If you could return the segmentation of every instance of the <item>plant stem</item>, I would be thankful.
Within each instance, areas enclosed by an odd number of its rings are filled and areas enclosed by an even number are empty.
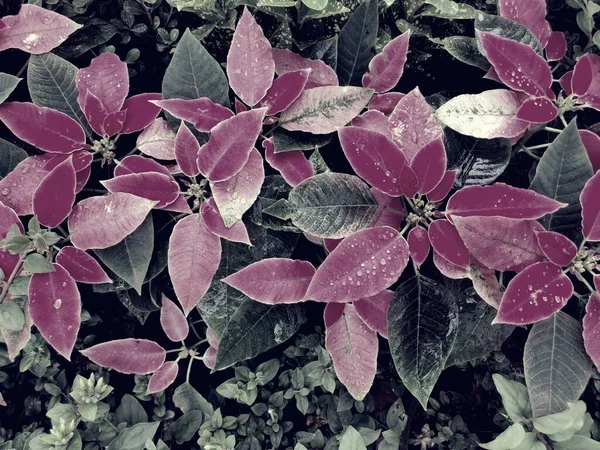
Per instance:
[[[560,114],[559,117],[561,121],[561,122],[565,128],[569,125],[568,124],[565,119],[563,114]]]
[[[2,304],[14,280],[17,276],[21,269],[26,257],[29,252],[24,252],[20,257],[16,265],[8,279],[6,281],[0,293],[0,304]]]
[[[546,144],[542,144],[531,146],[523,146],[523,148],[526,148],[530,150],[544,149],[550,146],[552,144],[548,143]]]
[[[539,160],[542,158],[538,156],[531,152],[529,147],[523,147],[525,146],[521,147],[521,150],[526,153],[533,158],[537,160]]]
[[[21,68],[16,75],[16,77],[19,77],[24,73],[28,66],[30,59],[30,57],[28,57],[26,61],[22,67]]]
[[[191,355],[189,356],[192,356],[189,361],[186,374],[186,383],[189,383],[193,361],[194,361],[194,357]]]
[[[562,130],[546,126],[546,127],[543,128],[543,130],[559,134],[563,131]]]
[[[595,291],[594,289],[584,277],[580,273],[576,272],[576,276],[580,282],[585,285],[590,292],[591,293],[593,294]]]

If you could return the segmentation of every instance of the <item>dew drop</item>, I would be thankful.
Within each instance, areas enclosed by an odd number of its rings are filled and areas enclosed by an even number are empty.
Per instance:
[[[58,299],[54,301],[53,306],[55,309],[59,309],[62,305],[62,300],[60,299]]]

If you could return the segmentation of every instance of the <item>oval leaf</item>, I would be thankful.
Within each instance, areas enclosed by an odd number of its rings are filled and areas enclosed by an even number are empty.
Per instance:
[[[33,196],[33,211],[41,224],[51,228],[57,227],[68,217],[72,210],[75,199],[76,181],[76,174],[72,158],[69,158],[55,167],[42,181],[36,190]]]
[[[595,174],[600,168],[600,136],[597,134],[589,130],[579,130],[580,136],[589,158],[592,165],[593,171]]]
[[[600,241],[600,202],[598,202],[598,195],[600,195],[600,172],[598,172],[587,181],[584,188],[581,193],[582,219],[583,233],[587,240],[592,241]]]
[[[129,338],[100,343],[81,352],[93,362],[103,367],[109,368],[125,374],[139,374],[143,375],[155,372],[162,366],[165,360],[166,354],[165,350],[158,344],[149,340]]]
[[[370,62],[368,68],[368,72],[362,78],[362,85],[373,89],[379,93],[386,92],[394,88],[399,81],[403,73],[407,57],[410,34],[409,30],[389,42],[383,47],[382,52],[376,55]]]
[[[408,233],[407,240],[409,247],[410,254],[414,262],[419,266],[427,259],[431,245],[428,233],[422,226],[416,226]]]
[[[388,121],[387,116],[383,113],[377,110],[368,110],[361,115],[356,117],[352,120],[351,125],[355,127],[358,127],[377,132],[385,136],[391,140],[391,134],[388,128]]]
[[[555,31],[550,34],[547,45],[545,49],[546,53],[546,57],[548,61],[558,61],[562,59],[565,55],[567,51],[567,42],[564,33],[559,31]]]
[[[575,257],[577,253],[577,246],[569,239],[563,235],[555,232],[543,231],[536,234],[539,246],[549,260],[555,264],[564,267],[569,265]]]
[[[390,303],[393,296],[393,292],[389,290],[385,290],[373,296],[360,299],[353,302],[354,307],[357,313],[360,317],[370,329],[377,332],[382,336],[388,338],[387,315]],[[331,306],[335,306],[335,304],[331,304]]]
[[[195,99],[171,99],[152,102],[177,118],[191,123],[198,131],[205,132],[209,132],[215,126],[221,122],[234,116],[231,110],[213,102],[209,98],[204,97]]]
[[[175,155],[177,163],[184,174],[190,177],[195,177],[200,173],[197,160],[200,149],[200,145],[197,139],[189,129],[186,124],[182,121],[178,130],[175,141]]]
[[[178,363],[174,361],[165,362],[149,379],[146,394],[147,395],[157,393],[163,391],[173,383],[177,377],[179,369]]]
[[[189,328],[187,320],[185,316],[176,304],[163,295],[162,298],[162,305],[160,313],[160,322],[163,330],[169,339],[174,342],[180,342],[186,339],[189,332]]]
[[[586,313],[583,320],[583,336],[585,348],[588,355],[592,360],[596,368],[600,367],[600,341],[597,336],[600,332],[599,323],[600,313],[600,294],[594,292],[590,297],[586,306]]]
[[[432,191],[442,180],[446,172],[447,158],[444,143],[441,136],[422,147],[415,155],[411,162],[411,168],[415,174],[418,182],[418,193],[425,195]]]
[[[462,240],[455,226],[449,220],[437,220],[430,224],[428,232],[429,240],[435,251],[446,260],[455,265],[464,268],[468,268],[470,261],[469,252]]]
[[[83,251],[71,246],[67,246],[62,248],[56,256],[56,262],[66,269],[72,278],[76,281],[81,283],[92,284],[113,283],[111,279],[102,268],[98,262],[91,256]]]
[[[434,189],[427,194],[427,197],[430,202],[439,202],[445,199],[448,194],[451,190],[453,186],[456,179],[457,174],[457,170],[448,170],[444,175],[442,179]]]
[[[124,134],[127,134],[143,130],[151,124],[156,118],[160,112],[160,107],[153,104],[153,102],[161,99],[161,93],[145,93],[143,94],[135,95],[125,100],[125,101],[121,110],[126,111],[126,116],[120,132]]]
[[[171,174],[167,168],[154,160],[153,159],[138,155],[132,155],[124,158],[119,165],[116,166],[114,170],[114,176],[117,177],[128,174],[154,172],[163,174],[167,176],[171,176]]]
[[[267,108],[267,115],[273,115],[283,111],[289,107],[300,95],[304,89],[308,81],[311,72],[308,68],[300,70],[284,73],[275,80],[265,96],[261,101],[260,105]]]
[[[550,26],[546,19],[547,11],[546,0],[531,0],[526,2],[522,2],[509,0],[499,0],[498,5],[500,15],[523,25],[529,29],[539,40],[542,47],[545,48],[552,31]]]
[[[144,199],[150,200],[154,203],[156,208],[163,208],[174,202],[179,197],[179,186],[172,177],[159,173],[149,172],[137,173],[118,176],[101,182],[101,183],[110,193],[128,193]]]
[[[154,122],[139,135],[136,142],[137,148],[143,153],[158,159],[168,160],[172,160],[176,158],[175,151],[175,143],[176,135],[169,126],[166,120],[162,118],[156,118]]]
[[[49,173],[42,169],[49,159],[48,155],[40,155],[26,158],[22,161],[5,177],[0,182],[0,202],[14,210],[19,215],[29,215],[33,213],[33,196],[37,188],[42,181]],[[18,185],[18,189],[14,188]]]
[[[547,123],[553,120],[557,117],[559,112],[557,107],[548,98],[538,97],[534,97],[526,100],[523,103],[519,108],[516,114],[516,118],[527,122],[539,124],[543,123]]]

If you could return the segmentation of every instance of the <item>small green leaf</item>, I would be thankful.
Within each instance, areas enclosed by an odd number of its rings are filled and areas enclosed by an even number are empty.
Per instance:
[[[4,300],[4,302],[0,304],[0,323],[2,327],[12,331],[19,331],[23,329],[25,323],[25,319],[23,311],[19,305],[15,302],[11,300]]]
[[[523,427],[520,423],[517,423],[512,425],[492,441],[488,443],[480,443],[479,446],[487,450],[508,450],[513,449],[521,444],[525,437],[525,431]]]
[[[25,236],[17,235],[9,236],[8,233],[6,238],[0,241],[0,248],[7,250],[12,253],[16,254],[23,253],[28,251],[30,246],[30,242],[29,238]]]
[[[121,400],[121,402],[115,413],[113,418],[113,422],[116,426],[121,423],[125,423],[130,426],[140,423],[148,421],[148,416],[140,402],[133,396],[129,394],[125,394]]]
[[[308,7],[314,10],[322,10],[327,6],[328,2],[328,0],[302,0],[302,3]]]
[[[425,4],[431,5],[431,7],[425,9],[419,14],[423,16],[430,16],[448,19],[473,19],[477,16],[478,11],[470,5],[457,3],[451,0],[425,0]]]
[[[367,450],[367,448],[360,433],[356,429],[350,426],[346,430],[340,442],[339,449],[350,450]]]
[[[570,438],[583,426],[586,410],[586,404],[582,401],[578,401],[574,403],[570,403],[568,409],[558,413],[532,419],[532,422],[536,430],[547,435],[554,441],[563,441]]]
[[[153,422],[151,423],[140,423],[128,428],[125,428],[119,435],[119,436],[108,445],[107,450],[143,450],[147,440],[153,438],[161,422]]]
[[[493,374],[492,377],[497,390],[501,397],[503,405],[510,419],[514,422],[518,422],[524,418],[532,418],[532,413],[529,398],[526,386],[520,383],[506,379],[505,377],[499,374]]]
[[[33,253],[28,255],[24,262],[23,269],[27,272],[32,273],[45,273],[54,272],[55,270],[51,262],[46,259],[45,257],[37,253]]]
[[[186,413],[172,423],[169,429],[175,439],[176,443],[180,445],[191,440],[194,436],[204,421],[204,415],[202,411],[198,410],[193,410]]]
[[[0,139],[0,180],[7,176],[16,166],[28,156],[26,152],[19,147],[5,140]]]
[[[21,80],[21,79],[12,75],[5,73],[0,72],[0,104],[2,104],[16,87]]]

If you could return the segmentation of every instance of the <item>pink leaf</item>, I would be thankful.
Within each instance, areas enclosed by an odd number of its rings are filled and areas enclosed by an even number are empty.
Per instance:
[[[430,202],[439,202],[446,198],[452,187],[456,178],[456,170],[448,170],[444,175],[442,179],[434,189],[427,194],[427,197]]]
[[[538,219],[544,216],[555,212],[567,205],[539,194],[529,189],[518,188],[502,183],[496,183],[488,186],[468,186],[461,189],[452,195],[448,201],[446,208],[446,215],[469,217],[467,216],[498,216],[519,219]]]
[[[220,239],[208,230],[199,214],[192,214],[178,221],[174,228],[169,241],[168,260],[168,269],[177,299],[182,306],[186,317],[197,304],[207,291],[220,263],[221,253],[221,244]]]
[[[359,127],[373,131],[383,135],[389,139],[392,140],[391,134],[388,128],[388,119],[383,112],[372,109],[365,112],[361,115],[354,118],[350,124],[354,127]]]
[[[261,28],[247,8],[245,7],[234,33],[232,42],[227,57],[227,74],[231,88],[242,101],[251,107],[257,104],[265,95],[272,84],[275,71],[275,64],[271,51],[271,45],[265,37]]]
[[[358,315],[370,329],[377,332],[386,339],[388,335],[387,324],[387,315],[390,303],[394,294],[393,291],[388,290],[384,290],[373,296],[360,299],[354,302],[353,304]]]
[[[75,192],[77,193],[81,192],[87,183],[91,174],[91,166],[88,166],[88,167],[76,173],[76,188]]]
[[[233,242],[238,242],[251,245],[248,233],[245,225],[241,220],[236,222],[230,227],[226,227],[224,222],[215,203],[214,198],[210,198],[202,203],[201,210],[201,214],[205,225],[210,232],[218,236]]]
[[[490,33],[477,30],[477,34],[480,40],[488,60],[494,67],[498,76],[502,82],[513,90],[525,92],[535,97],[544,97],[555,98],[551,88],[552,76],[550,68],[544,59],[539,56],[531,46]]]
[[[237,175],[223,182],[211,183],[211,190],[217,206],[226,226],[230,227],[236,222],[242,219],[243,214],[250,208],[257,198],[260,192],[265,176],[262,157],[257,149],[252,149],[247,162],[242,168]]]
[[[540,97],[526,99],[519,108],[516,114],[516,118],[525,121],[538,124],[543,123],[547,123],[553,120],[557,117],[559,112],[557,107],[548,98]]]
[[[546,19],[547,11],[546,0],[529,0],[525,1],[503,0],[499,0],[498,4],[498,8],[501,16],[523,25],[529,29],[539,40],[542,48],[545,48],[552,33],[550,25]]]
[[[103,53],[93,59],[89,67],[79,70],[77,77],[78,102],[82,110],[85,112],[88,94],[90,93],[97,98],[107,114],[115,113],[121,110],[123,106],[129,90],[129,77],[126,63],[121,61],[117,55],[113,53]]]
[[[0,20],[0,31],[4,30],[8,28],[9,28],[7,24],[1,19]]]
[[[233,112],[229,109],[220,105],[214,103],[209,99],[204,97],[196,99],[173,99],[154,101],[153,103],[159,106],[177,118],[192,123],[196,129],[202,132],[208,132],[217,124],[233,116]]]
[[[34,193],[33,198],[33,211],[41,224],[51,228],[57,227],[68,217],[72,210],[75,199],[76,179],[76,174],[71,157],[55,167],[42,181]]]
[[[469,252],[462,240],[456,228],[450,221],[444,219],[442,220],[437,220],[430,224],[428,232],[430,242],[436,252],[445,259],[451,263],[460,267],[467,268],[470,262]]]
[[[524,220],[501,217],[484,217],[480,216],[464,217],[454,216],[453,221],[464,243],[472,256],[489,268],[501,271],[519,271],[532,264],[544,260],[545,256],[537,244],[536,232],[544,230],[540,223],[534,220]]]
[[[594,292],[589,298],[586,308],[586,314],[583,319],[583,338],[586,351],[592,360],[597,369],[600,367],[600,339],[597,338],[600,333],[600,294]]]
[[[262,108],[241,113],[220,123],[212,129],[208,142],[201,147],[198,157],[198,167],[201,173],[212,182],[218,182],[228,180],[238,173],[247,162],[262,128],[262,121],[265,115],[266,109]]]
[[[304,89],[310,76],[311,69],[302,69],[300,70],[285,73],[275,79],[272,85],[260,103],[262,107],[267,107],[267,115],[273,115],[283,111],[289,107],[300,95]]]
[[[173,383],[177,377],[179,369],[178,363],[174,361],[165,362],[149,379],[146,394],[147,395],[157,393],[163,391]]]
[[[234,100],[235,114],[238,114],[242,112],[248,111],[249,109],[247,106],[236,97]]]
[[[417,176],[413,170],[409,165],[404,165],[400,172],[400,184],[401,190],[405,197],[410,198],[414,197],[417,194],[419,187]]]
[[[571,263],[577,254],[577,246],[569,239],[562,234],[550,231],[543,231],[538,233],[537,234],[538,244],[545,255],[550,261],[557,265],[565,267]]]
[[[367,395],[371,388],[375,377],[377,366],[378,342],[377,333],[369,328],[361,319],[353,306],[349,304],[344,305],[328,304],[324,313],[326,329],[326,348],[331,355],[336,375],[355,399],[360,401]]]
[[[127,134],[143,130],[153,122],[160,112],[161,108],[153,103],[153,102],[161,99],[161,93],[146,93],[142,94],[136,95],[125,100],[122,108],[127,114],[120,133]]]
[[[121,163],[114,168],[114,177],[119,177],[124,175],[142,173],[159,173],[168,176],[172,175],[166,167],[152,159],[137,155],[130,155],[121,160]]]
[[[265,151],[265,159],[273,168],[279,171],[284,179],[290,186],[294,187],[298,184],[306,179],[311,177],[315,174],[313,165],[305,156],[301,150],[276,153],[274,147],[272,138],[269,139],[263,140],[262,144]]]
[[[399,229],[401,225],[402,221],[406,214],[403,202],[401,197],[393,197],[380,191],[375,188],[370,188],[371,192],[380,206],[369,226],[370,227],[388,226],[392,228]]]
[[[163,364],[165,360],[166,354],[165,350],[155,342],[143,339],[137,339],[130,338],[110,341],[95,345],[81,352],[85,356],[98,365],[112,369],[125,374],[139,374],[143,375],[152,373],[158,370]]]
[[[156,208],[163,208],[172,203],[179,197],[179,187],[172,177],[163,174],[150,172],[145,173],[129,174],[116,177],[100,182],[109,192],[116,193],[127,193],[153,201]]]
[[[589,241],[600,241],[600,203],[598,199],[600,195],[600,172],[597,172],[594,176],[587,181],[581,193],[580,197],[582,208],[582,214],[583,236]]]
[[[440,137],[427,144],[418,151],[411,162],[411,168],[414,172],[417,178],[419,187],[418,190],[419,193],[425,195],[432,191],[442,180],[446,172],[447,158],[443,138]]]
[[[550,34],[549,38],[548,43],[545,49],[546,53],[546,57],[548,61],[558,61],[562,59],[565,55],[567,50],[567,44],[565,36],[563,32],[555,31]]]
[[[5,177],[0,182],[0,202],[14,210],[19,215],[29,215],[33,213],[33,197],[34,193],[41,182],[49,173],[41,168],[49,161],[50,157],[46,155],[29,157],[22,161]]]
[[[579,133],[589,158],[592,165],[593,171],[596,172],[600,169],[600,136],[588,130],[579,130]]]
[[[65,161],[71,158],[75,171],[79,172],[84,170],[90,166],[93,160],[93,154],[87,151],[80,150],[82,151],[77,151],[70,154],[50,154],[47,162],[43,165],[42,170],[48,172],[52,171],[53,169]]]
[[[275,63],[275,72],[280,76],[286,73],[303,69],[312,69],[306,85],[306,89],[322,86],[338,86],[338,79],[335,71],[321,60],[313,60],[305,58],[289,50],[273,48],[272,53]]]
[[[120,111],[108,112],[100,99],[95,96],[92,92],[86,91],[84,94],[84,104],[82,105],[82,109],[91,128],[100,136],[112,136],[120,132],[126,119],[127,111]]]
[[[0,51],[12,48],[20,49],[31,54],[41,54],[49,52],[57,47],[82,26],[62,15],[35,5],[23,4],[17,15],[6,16],[1,19],[5,27],[0,27]]]
[[[408,244],[398,231],[388,227],[378,227],[360,230],[344,239],[328,256],[318,269],[308,289],[306,298],[317,301],[328,302],[349,302],[374,295],[391,286],[402,273],[408,262],[409,256]]]
[[[600,275],[594,275],[593,279],[594,285],[594,287],[596,291],[600,291]]]
[[[175,154],[176,160],[183,173],[190,177],[198,176],[199,172],[197,160],[200,148],[200,144],[196,138],[183,121],[182,121],[176,136],[175,143]]]
[[[185,196],[181,194],[177,198],[174,202],[161,209],[167,211],[180,213],[185,214],[191,214],[192,212],[190,207]]]
[[[362,77],[362,85],[373,89],[379,93],[386,92],[394,88],[402,76],[407,58],[408,49],[409,45],[410,31],[408,31],[388,42],[383,48],[382,52],[373,57],[369,63],[368,72]]]
[[[502,292],[495,271],[486,267],[474,258],[472,256],[470,267],[470,276],[475,290],[480,297],[488,304],[498,310],[502,297]]]
[[[70,275],[76,281],[82,283],[90,284],[113,283],[110,278],[95,259],[85,252],[74,247],[66,246],[60,250],[56,257],[56,262],[62,266]]]
[[[315,269],[309,262],[280,258],[269,258],[252,264],[220,281],[242,292],[252,299],[267,304],[296,303],[304,300],[308,287],[315,273]]]
[[[579,60],[580,60],[586,59],[588,63],[583,66],[588,67],[591,74],[591,79],[585,93],[578,101],[580,103],[584,103],[585,106],[600,110],[600,56],[590,53],[588,53]],[[573,89],[575,92],[575,85],[580,78],[577,74],[581,72],[577,70],[579,63],[579,61],[575,67],[575,72],[573,80]],[[576,76],[578,80],[576,81]]]
[[[421,226],[417,225],[409,232],[407,238],[410,254],[414,262],[419,266],[427,259],[431,245],[428,232]]]
[[[468,269],[458,266],[450,262],[437,253],[438,252],[433,251],[433,261],[435,266],[437,267],[441,274],[448,278],[453,279],[461,279],[468,278],[469,274]]]
[[[573,286],[568,276],[564,274],[559,266],[548,262],[539,262],[524,269],[511,280],[503,296],[498,313],[493,323],[499,323],[521,325],[535,323],[548,318],[561,309],[568,301],[573,293]]]
[[[160,322],[163,330],[169,339],[174,342],[184,341],[187,337],[189,332],[189,328],[187,320],[184,314],[175,303],[163,295],[162,298],[162,305],[160,315]]]
[[[11,226],[16,225],[22,234],[24,231],[23,226],[16,213],[9,207],[0,202],[0,240],[4,239],[11,227]],[[11,254],[6,250],[0,248],[0,270],[4,273],[5,277],[9,277],[17,265],[19,260],[19,255]]]
[[[392,112],[398,103],[405,95],[405,94],[398,92],[388,92],[381,94],[374,94],[371,100],[368,105],[368,110],[377,110],[387,115],[392,113]]]
[[[373,186],[383,192],[393,196],[398,196],[402,194],[402,190],[400,184],[402,168],[406,165],[406,158],[397,146],[385,136],[377,132],[357,127],[346,127],[338,130],[338,134],[343,151],[355,172]]]
[[[90,197],[79,202],[73,209],[69,217],[68,224],[72,244],[81,250],[107,248],[117,244],[139,227],[155,204],[155,202],[126,193],[112,193],[105,196]]]
[[[63,267],[58,264],[53,264],[54,272],[33,274],[30,281],[28,290],[29,304],[29,312],[33,322],[47,342],[60,354],[69,360],[76,341],[81,321],[81,298],[75,281]]]
[[[595,55],[587,53],[578,59],[573,72],[571,84],[572,90],[573,93],[578,96],[582,96],[586,94],[591,85],[594,75],[593,70]]]
[[[327,251],[329,253],[333,251],[342,241],[342,239],[336,239],[324,238],[323,241],[323,245]]]
[[[138,149],[143,153],[158,159],[167,160],[171,160],[175,159],[175,143],[176,135],[163,118],[158,118],[138,136],[136,144]]]
[[[79,123],[64,113],[48,108],[37,106],[31,103],[11,102],[0,105],[0,120],[20,139],[44,151],[52,153],[71,153],[86,146],[86,138],[84,130]]]
[[[400,100],[392,112],[389,118],[389,127],[393,140],[403,152],[409,161],[413,158],[420,149],[442,135],[442,129],[426,101],[417,87]]]
[[[559,83],[562,88],[566,93],[567,95],[571,95],[573,93],[572,90],[572,81],[574,72],[572,71],[571,71],[566,73],[559,79]]]

